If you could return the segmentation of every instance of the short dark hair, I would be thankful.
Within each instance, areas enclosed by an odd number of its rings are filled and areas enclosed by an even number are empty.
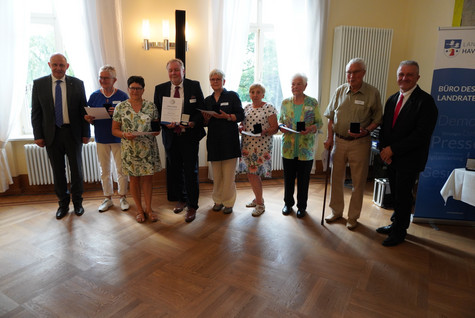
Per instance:
[[[130,76],[127,81],[127,85],[130,86],[130,84],[135,83],[136,83],[142,86],[143,89],[145,86],[145,82],[143,77],[141,76]]]

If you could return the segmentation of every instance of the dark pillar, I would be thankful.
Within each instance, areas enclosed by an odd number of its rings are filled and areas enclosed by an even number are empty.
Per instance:
[[[186,51],[185,29],[186,23],[186,18],[185,11],[181,10],[176,10],[175,13],[176,38],[175,40],[176,44],[176,55],[175,57],[182,60],[185,65],[186,65],[185,57]]]

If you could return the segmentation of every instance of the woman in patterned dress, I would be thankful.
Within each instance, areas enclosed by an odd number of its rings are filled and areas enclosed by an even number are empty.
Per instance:
[[[123,172],[130,176],[130,190],[137,209],[136,219],[140,224],[148,218],[155,223],[158,219],[157,215],[152,211],[151,203],[152,199],[152,188],[153,174],[161,170],[161,164],[159,156],[158,147],[155,137],[160,131],[152,132],[152,121],[158,121],[159,115],[157,109],[153,103],[142,98],[144,90],[145,83],[143,78],[139,76],[131,76],[127,81],[130,98],[116,106],[113,116],[112,131],[113,135],[121,138],[121,151]],[[142,191],[144,195],[145,205],[145,212],[142,206],[141,195]]]
[[[253,207],[252,216],[258,216],[265,212],[261,177],[271,178],[272,164],[272,135],[278,131],[277,112],[274,106],[261,100],[265,97],[265,89],[261,84],[255,83],[250,86],[249,92],[252,103],[247,105],[244,109],[244,113],[245,117],[239,128],[242,134],[241,141],[241,147],[242,155],[239,170],[241,172],[246,172],[255,196],[253,200],[246,205],[246,207]],[[261,136],[255,136],[247,135],[246,132],[252,132],[255,125],[261,124]]]

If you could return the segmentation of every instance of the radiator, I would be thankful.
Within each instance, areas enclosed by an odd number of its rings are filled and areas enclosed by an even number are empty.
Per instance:
[[[280,135],[273,135],[272,156],[272,170],[283,170],[283,165],[281,149],[282,151],[282,135],[278,134]]]
[[[337,26],[334,31],[333,51],[331,79],[331,92],[335,91],[337,87],[346,82],[346,64],[353,58],[359,57],[365,60],[367,68],[364,81],[378,88],[384,105],[385,99],[389,65],[393,33],[392,29],[371,28],[350,26]]]
[[[53,174],[47,153],[46,147],[41,148],[35,144],[24,144],[26,162],[28,171],[29,185],[45,185],[54,183]],[[100,181],[100,169],[97,157],[96,142],[90,142],[90,143],[83,145],[82,156],[84,182],[96,182]],[[66,175],[68,183],[70,180],[69,164],[65,156],[67,171]]]

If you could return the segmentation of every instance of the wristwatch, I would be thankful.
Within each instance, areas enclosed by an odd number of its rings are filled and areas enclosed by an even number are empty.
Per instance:
[[[232,121],[232,115],[230,114],[228,114],[227,120],[230,121]]]

